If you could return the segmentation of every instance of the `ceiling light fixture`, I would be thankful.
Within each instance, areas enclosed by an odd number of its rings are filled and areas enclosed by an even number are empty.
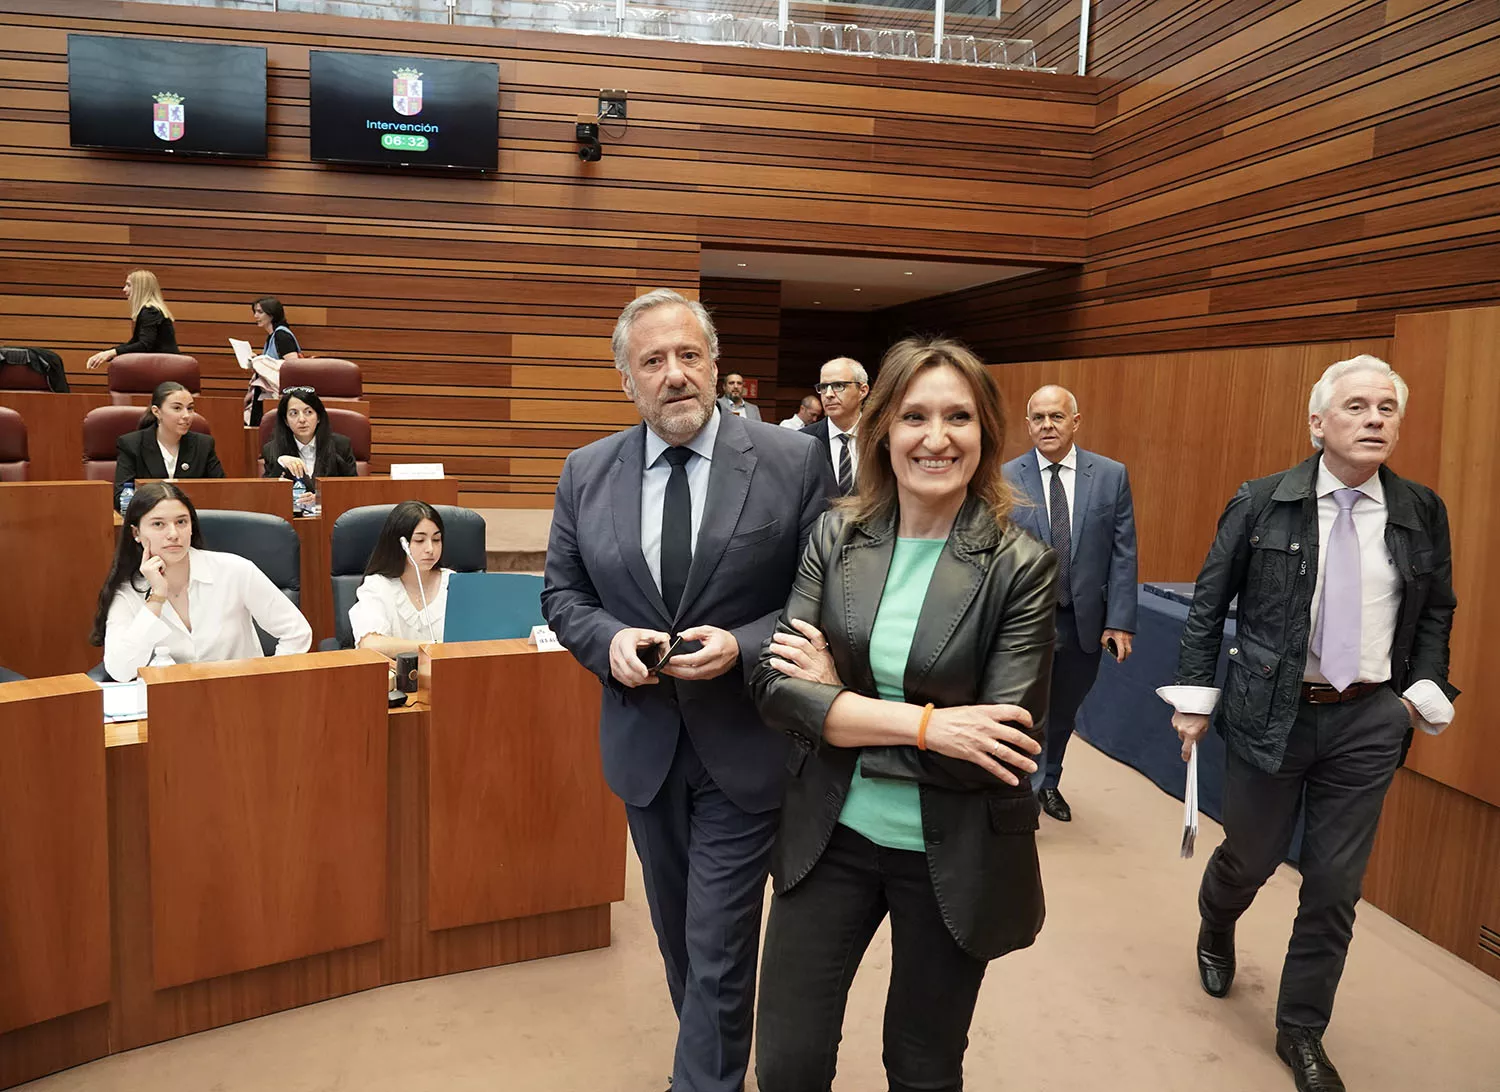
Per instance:
[[[862,288],[856,287],[852,289],[855,292],[861,292]]]
[[[745,268],[748,264],[744,262],[740,262],[736,265],[741,268]]]
[[[903,275],[909,276],[913,276],[915,274],[911,271],[904,271]]]

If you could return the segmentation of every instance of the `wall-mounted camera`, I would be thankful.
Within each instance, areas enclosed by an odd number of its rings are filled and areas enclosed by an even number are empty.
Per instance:
[[[577,153],[581,162],[599,162],[602,158],[602,147],[599,140],[600,127],[597,118],[590,118],[586,116],[579,116],[575,128],[575,134],[579,146]]]

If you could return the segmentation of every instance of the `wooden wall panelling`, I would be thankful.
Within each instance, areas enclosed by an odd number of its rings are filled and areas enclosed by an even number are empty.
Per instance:
[[[778,351],[780,342],[780,282],[710,278],[703,278],[700,283],[700,298],[713,317],[720,343],[719,375],[721,394],[723,377],[733,371],[758,382],[758,392],[752,400],[762,412],[763,420],[773,424],[788,414],[780,412]]]
[[[215,664],[195,664],[143,669],[150,697],[149,793],[154,985],[162,989],[373,942],[385,937],[386,676],[388,661],[372,652],[354,650]]]
[[[1458,602],[1451,642],[1450,680],[1464,692],[1456,704],[1457,716],[1451,728],[1436,738],[1423,735],[1415,739],[1408,765],[1417,771],[1500,808],[1500,746],[1489,727],[1500,720],[1500,692],[1491,684],[1490,621],[1500,613],[1500,576],[1495,567],[1495,543],[1500,540],[1500,460],[1492,440],[1500,410],[1500,308],[1484,308],[1398,318],[1394,352],[1397,358],[1444,374],[1440,422],[1423,430],[1427,439],[1440,442],[1439,471],[1427,478],[1447,504],[1454,553],[1453,582]],[[1403,422],[1403,445],[1418,422]]]
[[[111,504],[111,485],[104,482],[30,482],[0,484],[0,557],[11,559],[18,575],[6,589],[5,622],[0,625],[0,665],[31,678],[89,670],[102,661],[102,650],[88,643],[100,591],[109,570],[116,543]]]
[[[1443,947],[1500,979],[1500,955],[1481,946],[1481,927],[1500,934],[1500,870],[1493,866],[1500,857],[1500,809],[1409,769],[1398,770],[1385,802],[1381,823],[1362,890],[1366,900]],[[1470,731],[1483,729],[1470,720]],[[1450,731],[1461,730],[1458,721]]]
[[[5,1033],[107,1003],[110,990],[110,959],[106,803],[101,690],[81,674],[57,678],[0,684],[0,938],[0,1043],[0,1053],[5,1052]]]
[[[643,287],[697,288],[700,245],[865,249],[971,258],[1076,261],[1084,256],[1095,86],[1091,81],[867,58],[820,56],[366,19],[78,0],[63,11],[42,0],[0,0],[0,25],[10,49],[0,123],[0,315],[8,341],[49,345],[62,353],[86,393],[102,381],[80,369],[85,355],[120,339],[126,320],[116,294],[121,271],[138,265],[157,271],[178,318],[180,343],[203,363],[205,392],[237,396],[244,385],[224,338],[251,335],[249,301],[266,292],[280,296],[304,347],[361,363],[372,412],[376,466],[440,456],[486,504],[549,502],[560,460],[573,448],[619,427],[626,403],[610,391],[607,340],[618,309]],[[269,159],[263,162],[192,162],[69,148],[67,135],[65,33],[159,34],[162,26],[196,41],[265,42],[269,51]],[[494,59],[500,64],[499,173],[484,178],[309,164],[307,160],[307,51],[316,47]],[[605,85],[631,88],[631,126],[608,140],[601,164],[578,164],[571,121]]]
[[[1312,453],[1306,427],[1306,398],[1326,365],[1362,352],[1389,356],[1389,342],[1368,341],[1122,357],[1109,357],[991,366],[1006,403],[1007,459],[1030,446],[1024,420],[1026,400],[1041,385],[1060,382],[1077,396],[1082,417],[1077,443],[1126,464],[1130,476],[1137,521],[1140,575],[1143,581],[1194,581],[1201,566],[1220,514],[1240,482],[1289,467]],[[1406,453],[1398,449],[1397,467]]]
[[[1398,313],[1500,303],[1500,161],[1494,136],[1500,121],[1500,7],[1478,3],[1388,4],[1367,0],[1315,5],[1282,1],[1258,5],[1137,0],[1095,11],[1091,74],[1101,78],[1087,259],[1080,273],[1045,272],[927,302],[910,310],[965,334],[996,361],[1389,337]]]

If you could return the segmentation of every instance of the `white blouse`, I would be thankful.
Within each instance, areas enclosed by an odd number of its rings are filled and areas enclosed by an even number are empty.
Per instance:
[[[423,610],[414,606],[401,580],[374,574],[366,576],[357,591],[357,602],[349,609],[349,618],[355,647],[369,634],[419,642],[442,641],[448,582],[453,570],[442,568],[440,589]]]
[[[127,583],[116,592],[106,620],[104,662],[107,673],[116,681],[132,681],[141,667],[254,658],[264,654],[254,623],[278,639],[276,656],[308,652],[312,638],[311,627],[295,605],[249,560],[233,554],[193,549],[189,551],[190,574],[188,592],[191,632],[186,628],[170,603],[163,604],[160,617],[145,606],[145,593]]]

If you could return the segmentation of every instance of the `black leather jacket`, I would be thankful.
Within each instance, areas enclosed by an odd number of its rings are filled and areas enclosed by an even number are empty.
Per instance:
[[[1229,651],[1228,672],[1212,721],[1236,753],[1263,770],[1278,771],[1298,706],[1310,632],[1310,611],[1317,573],[1319,538],[1315,489],[1318,454],[1287,471],[1244,483],[1227,505],[1195,587],[1194,598],[1181,641],[1177,682],[1213,686],[1229,603],[1238,595],[1238,636]],[[1420,678],[1435,681],[1451,699],[1459,693],[1448,681],[1449,637],[1456,602],[1451,581],[1451,549],[1445,505],[1432,489],[1402,478],[1383,466],[1379,472],[1387,507],[1386,543],[1403,585],[1391,655],[1391,684],[1398,693]]]
[[[918,781],[929,870],[945,922],[958,944],[977,958],[990,959],[1032,943],[1043,922],[1044,908],[1035,844],[1037,806],[1024,775],[1019,786],[1007,786],[977,765],[908,746],[841,748],[822,741],[827,710],[843,689],[878,698],[869,658],[870,637],[895,545],[895,520],[857,527],[838,509],[819,518],[777,629],[790,630],[790,618],[806,620],[826,635],[843,687],[792,679],[770,667],[765,649],[750,686],[765,722],[792,738],[788,783],[773,866],[778,893],[792,888],[812,870],[830,840],[861,753],[866,776]],[[1012,525],[998,526],[985,505],[971,497],[960,512],[934,570],[911,647],[905,675],[906,700],[917,705],[1017,704],[1029,710],[1038,727],[1046,714],[1055,626],[1057,563],[1054,553]]]

